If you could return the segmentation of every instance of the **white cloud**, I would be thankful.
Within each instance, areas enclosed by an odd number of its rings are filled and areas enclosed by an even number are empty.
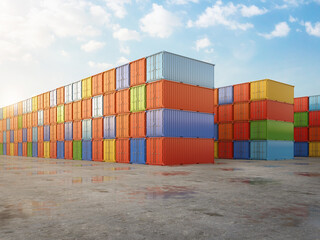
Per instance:
[[[62,50],[61,49],[60,54],[64,57],[70,56],[69,55],[66,51]]]
[[[196,47],[195,47],[197,51],[198,51],[205,48],[209,47],[211,44],[210,40],[206,37],[205,37],[201,39],[198,39],[195,43]]]
[[[241,12],[242,16],[246,17],[250,17],[258,15],[262,15],[268,12],[268,10],[264,8],[262,9],[261,9],[258,7],[254,5],[248,6],[242,5],[241,10]]]
[[[172,13],[168,11],[161,6],[154,3],[152,6],[152,11],[141,19],[140,20],[140,29],[144,32],[148,33],[151,37],[167,38],[172,34],[175,28],[181,25],[180,19]]]
[[[312,26],[312,23],[308,22],[305,23],[306,32],[310,35],[318,37],[320,37],[320,22],[316,22],[314,26]]]
[[[298,19],[293,17],[290,15],[289,20],[289,22],[293,23],[298,21]]]
[[[130,48],[127,46],[120,46],[120,52],[128,55],[130,54]]]
[[[179,5],[185,5],[191,3],[197,3],[200,1],[198,0],[168,0],[166,1],[170,4]]]
[[[133,30],[130,30],[126,28],[119,28],[113,33],[113,37],[121,41],[128,41],[133,40],[140,41],[140,35],[137,31]]]
[[[88,64],[91,68],[95,68],[97,70],[102,70],[100,71],[111,69],[113,66],[113,64],[101,62],[102,63],[95,62],[93,61],[89,61]]]
[[[102,48],[105,44],[105,43],[97,41],[91,40],[85,44],[82,45],[81,48],[83,50],[86,52],[93,52],[97,50]]]
[[[129,63],[129,60],[128,59],[124,57],[120,57],[117,62],[118,65],[121,65]]]
[[[260,34],[258,35],[262,36],[267,39],[271,39],[277,37],[284,37],[288,35],[290,31],[290,28],[286,22],[281,22],[275,25],[275,28],[271,33],[267,34]]]
[[[125,4],[127,4],[131,3],[131,0],[105,0],[107,7],[111,9],[116,17],[120,18],[124,18],[126,16],[127,12],[125,8]]]

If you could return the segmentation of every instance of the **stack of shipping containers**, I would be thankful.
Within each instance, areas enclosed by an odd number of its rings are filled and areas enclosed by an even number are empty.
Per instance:
[[[319,95],[317,96],[310,96],[309,99],[309,149],[309,156],[312,157],[320,157],[320,97]]]

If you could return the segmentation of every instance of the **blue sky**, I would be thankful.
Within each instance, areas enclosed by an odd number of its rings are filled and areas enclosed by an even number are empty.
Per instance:
[[[252,1],[168,0],[162,1],[140,0],[15,0],[0,0],[0,71],[1,75],[0,106],[5,106],[73,82],[122,64],[164,50],[165,50],[216,64],[215,83],[217,87],[268,78],[295,85],[295,97],[320,94],[320,0],[268,0]]]

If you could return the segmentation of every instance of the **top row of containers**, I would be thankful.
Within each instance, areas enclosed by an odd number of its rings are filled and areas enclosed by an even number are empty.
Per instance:
[[[301,112],[316,111],[320,111],[320,95],[316,95],[318,96],[303,97],[295,98],[294,101],[294,112]]]

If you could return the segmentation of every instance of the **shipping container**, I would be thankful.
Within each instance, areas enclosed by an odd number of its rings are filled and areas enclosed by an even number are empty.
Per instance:
[[[131,139],[130,140],[130,163],[139,164],[146,164],[146,139],[144,138],[133,138]]]
[[[125,65],[120,66],[116,68],[116,89],[118,90],[131,87],[130,86],[130,66],[129,64],[125,64]]]
[[[41,111],[38,111],[38,125],[41,126],[44,124],[44,114],[43,110],[39,110]]]
[[[73,107],[72,106],[73,110],[72,108],[73,112],[73,121],[81,120],[82,118],[82,101],[76,101],[78,102],[74,102],[72,103]]]
[[[13,118],[13,130],[17,130],[18,128],[18,117],[16,116],[14,117]]]
[[[52,158],[56,159],[57,157],[57,141],[50,141],[50,158]]]
[[[32,130],[32,142],[37,142],[38,140],[38,128],[37,127],[33,127]]]
[[[250,148],[250,158],[254,160],[280,160],[293,159],[294,157],[294,142],[292,141],[275,141],[265,140],[263,141],[251,141]]]
[[[33,112],[31,113],[32,119],[32,127],[34,127],[38,126],[38,112]]]
[[[50,92],[50,106],[51,108],[56,106],[57,104],[57,91],[56,89],[51,91]]]
[[[109,93],[103,96],[103,114],[104,116],[115,115],[116,113],[116,92],[112,92],[114,93]]]
[[[215,159],[220,157],[218,155],[218,149],[219,151],[218,147],[218,143],[216,140],[214,143],[214,157]]]
[[[70,85],[66,85],[64,88],[65,96],[65,102],[66,104],[69,103],[73,102],[73,88],[72,84],[68,84]]]
[[[218,154],[220,159],[233,159],[233,149],[234,151],[233,142],[231,141],[219,141],[219,147]]]
[[[61,87],[56,89],[57,93],[57,105],[60,105],[65,103],[65,94],[64,87]]]
[[[90,140],[83,140],[82,143],[82,160],[92,161],[92,141]]]
[[[195,111],[209,113],[213,113],[214,107],[213,98],[214,100],[214,91],[211,89],[200,87],[179,83],[162,80],[160,81],[154,82],[146,85],[146,110],[154,109],[163,108],[184,110],[189,111]]]
[[[38,143],[37,142],[33,142],[32,145],[32,157],[38,157]]]
[[[92,138],[92,120],[90,119],[86,119],[82,120],[82,139],[85,140],[91,140]]]
[[[92,96],[92,79],[93,78],[89,77],[82,80],[82,98],[84,99],[93,97]]]
[[[118,139],[116,139],[116,162],[119,163],[130,163],[130,140],[126,138]]]
[[[32,126],[31,128],[27,128],[27,142],[32,142],[33,138],[32,133],[33,135],[33,131]]]
[[[145,111],[146,109],[146,85],[138,85],[140,86],[135,86],[130,88],[130,111],[133,112]]]
[[[10,143],[10,151],[9,149],[10,153],[10,156],[14,156],[14,143]]]
[[[65,145],[64,141],[57,141],[57,159],[64,159],[65,157]]]
[[[42,142],[38,142],[38,157],[43,158],[44,156],[44,143]]]
[[[28,157],[32,157],[32,151],[33,149],[32,142],[28,142],[27,145],[27,155]]]
[[[6,107],[4,107],[3,110],[3,119],[6,119],[7,116],[6,111]]]
[[[39,126],[37,131],[38,133],[38,142],[43,142],[44,140],[44,127],[43,126]]]
[[[18,103],[17,103],[13,105],[13,108],[14,114],[12,115],[17,116],[18,116]]]
[[[249,102],[243,102],[239,103],[235,103],[234,106],[234,113],[233,117],[234,121],[249,121],[250,119],[250,106]],[[223,105],[225,106],[221,106],[219,107],[229,106],[231,105]]]
[[[6,121],[6,128],[7,126],[6,130],[10,130],[11,128],[10,127],[11,121],[10,123],[10,118],[7,118]],[[31,113],[30,115],[30,120],[31,118]]]
[[[82,100],[82,108],[81,106],[82,112],[82,119],[91,118],[92,116],[92,99],[90,98],[88,99],[86,99]]]
[[[73,140],[81,140],[82,138],[82,121],[74,121],[73,124],[72,129],[73,127]]]
[[[96,118],[92,120],[92,139],[97,140],[102,140],[104,136],[104,129],[103,124],[104,126],[104,122],[103,118]]]
[[[320,142],[310,142],[309,145],[309,157],[320,157]]]
[[[10,143],[14,143],[14,130],[10,130]]]
[[[27,152],[28,150],[28,146],[27,142],[23,142],[22,146],[23,150],[23,156],[26,157],[28,156]]]
[[[18,130],[13,130],[14,132],[14,143],[18,143]]]
[[[219,132],[218,129],[218,127],[219,129],[218,124],[214,124],[214,139],[217,140],[218,140],[219,137],[218,132]]]
[[[105,162],[116,162],[116,140],[114,139],[107,139],[103,140],[103,145],[104,143],[103,150],[103,158]]]
[[[93,140],[92,143],[92,160],[94,161],[98,161],[102,162],[103,160],[103,140]]]
[[[107,139],[111,139],[116,138],[116,116],[108,116],[103,118],[103,138]]]
[[[76,140],[78,141],[73,141],[73,160],[82,160],[82,141],[80,140]]]
[[[219,140],[228,140],[232,141],[233,139],[233,124],[231,123],[222,123],[220,124],[219,125],[219,131],[218,129],[219,135]]]
[[[3,143],[3,155],[7,155],[7,144],[5,143]]]
[[[49,112],[50,122],[49,120],[50,124],[54,124],[57,123],[57,107],[52,107],[54,108],[50,108],[50,114]]]
[[[269,79],[265,79],[263,80],[255,81],[250,83],[250,94],[251,98],[250,99],[251,101],[262,100],[267,100],[265,99],[288,103],[290,104],[294,104],[294,86],[278,82]]]
[[[11,119],[14,115],[14,105],[10,105],[9,108],[9,116]]]
[[[206,139],[184,138],[147,138],[146,143],[146,164],[153,165],[172,165],[189,164],[210,163],[214,163],[214,139]]]
[[[123,89],[125,90],[117,91],[116,94],[116,113],[129,113],[130,111],[130,89]]]
[[[41,94],[37,96],[37,100],[38,110],[43,110],[44,108],[44,94]]]
[[[13,124],[14,118],[9,118],[7,119],[9,122],[9,126],[10,126],[8,130],[14,130],[14,122]]]
[[[103,91],[106,93],[114,92],[116,89],[116,69],[114,68],[103,73]]]
[[[143,112],[139,112],[130,114],[130,137],[135,138],[141,138],[146,137],[146,113],[144,110]]]
[[[57,135],[56,140],[59,141],[64,141],[65,139],[65,134],[64,136],[65,130],[65,124],[63,123],[58,124],[56,125],[57,131]]]
[[[140,58],[142,59],[139,59],[130,63],[130,86],[134,86],[138,85],[143,84],[146,82],[146,59],[144,58]]]
[[[262,120],[260,121],[251,121],[250,124],[250,139],[253,140],[277,140],[294,141],[294,128],[293,123],[279,121],[269,120]]]
[[[64,113],[65,113],[64,105],[60,105],[58,106],[57,107],[57,123],[63,123],[65,121],[65,117]]]
[[[50,141],[50,126],[48,125],[44,125],[43,129],[44,135],[44,140],[42,141]]]
[[[51,126],[50,124],[50,141],[56,141],[57,139],[57,126],[56,124],[52,124]]]
[[[294,141],[297,142],[308,142],[309,140],[309,132],[308,127],[295,127],[294,130]]]
[[[100,73],[98,74],[97,74],[93,76],[92,77],[92,96],[95,96],[100,95],[104,93],[103,86],[103,79],[104,73]]]
[[[116,137],[119,138],[129,138],[130,136],[130,114],[120,114],[116,116]]]
[[[23,113],[23,103],[21,100],[18,104],[18,115],[22,115]],[[3,109],[0,109],[0,119],[3,119],[1,118],[2,116],[2,111],[1,110]],[[39,95],[38,97],[38,108],[39,106]]]
[[[44,158],[50,158],[50,142],[44,142]]]
[[[23,156],[23,148],[22,143],[18,143],[18,156]],[[2,148],[1,150],[1,143],[0,146],[0,155],[2,155],[1,152]]]
[[[309,99],[309,111],[320,111],[320,95],[316,95],[318,96],[310,96]]]
[[[320,126],[320,111],[311,111],[313,112],[309,112],[309,126]]]
[[[0,155],[4,155],[3,152],[3,143],[0,143]]]
[[[204,87],[214,89],[214,65],[212,64],[189,58],[181,56],[171,53],[163,51],[159,53],[152,55],[146,58],[146,69],[147,75],[146,82],[150,82],[159,80],[163,79]]]
[[[101,96],[96,96],[92,98],[92,116],[93,118],[102,117],[103,115],[103,95],[99,95]]]
[[[294,98],[294,112],[305,112],[309,111],[309,97],[302,97],[298,98]]]
[[[76,82],[72,84],[73,90],[73,101],[78,101],[82,99],[82,81],[77,81],[79,82]]]
[[[43,94],[44,109],[46,109],[50,108],[50,92],[47,92]]]
[[[309,130],[309,141],[320,141],[320,127],[310,127]]]
[[[65,139],[63,140],[72,141],[73,139],[73,122],[66,122],[65,125]]]
[[[5,132],[1,131],[0,132],[0,143],[3,143],[3,133]]]
[[[38,101],[37,96],[33,97],[32,98],[32,112],[36,112],[38,109]]]
[[[3,118],[3,108],[0,108],[0,120],[4,119]],[[0,150],[1,152],[1,147]]]
[[[219,88],[218,92],[219,98],[219,105],[229,104],[233,104],[234,98],[233,100],[234,95],[233,90],[233,86],[226,86],[228,87],[223,87]]]
[[[222,105],[218,107],[219,121],[219,123],[228,122],[232,122],[233,120],[233,116],[234,108],[232,104],[227,104],[229,105]]]
[[[10,143],[10,130],[9,130],[7,131],[6,132],[6,143]]]
[[[22,135],[23,140],[21,141],[26,142],[27,142],[27,128],[23,128],[22,131],[22,133],[23,137]],[[5,140],[5,135],[4,138]]]
[[[177,110],[169,109],[158,109],[154,110],[147,111],[146,116],[146,125],[147,129],[146,134],[147,137],[178,137],[201,138],[214,138],[214,116],[213,114],[193,112]],[[118,121],[117,123],[117,129],[118,127]]]
[[[73,141],[65,141],[65,159],[67,159],[72,160],[73,158]]]
[[[18,143],[22,143],[23,139],[23,134],[22,129],[18,129],[20,130],[17,130],[17,141]],[[2,140],[0,136],[0,138],[0,143]]]
[[[218,105],[219,103],[218,92],[220,91],[216,88],[214,89],[213,90],[213,102],[214,106]]]
[[[18,151],[19,151],[18,147],[18,143],[14,143],[14,156],[18,156]]]
[[[309,125],[309,116],[308,112],[297,112],[299,113],[294,113],[294,127],[308,127]]]
[[[69,103],[65,105],[64,108],[65,114],[64,112],[65,121],[68,122],[73,120],[73,103]]]
[[[43,124],[45,125],[49,125],[50,123],[50,109],[44,109],[43,112]],[[25,116],[24,114],[23,118]]]
[[[307,142],[295,142],[294,145],[294,156],[297,157],[308,157],[309,155],[309,143]]]
[[[234,159],[250,159],[250,141],[234,141]]]

